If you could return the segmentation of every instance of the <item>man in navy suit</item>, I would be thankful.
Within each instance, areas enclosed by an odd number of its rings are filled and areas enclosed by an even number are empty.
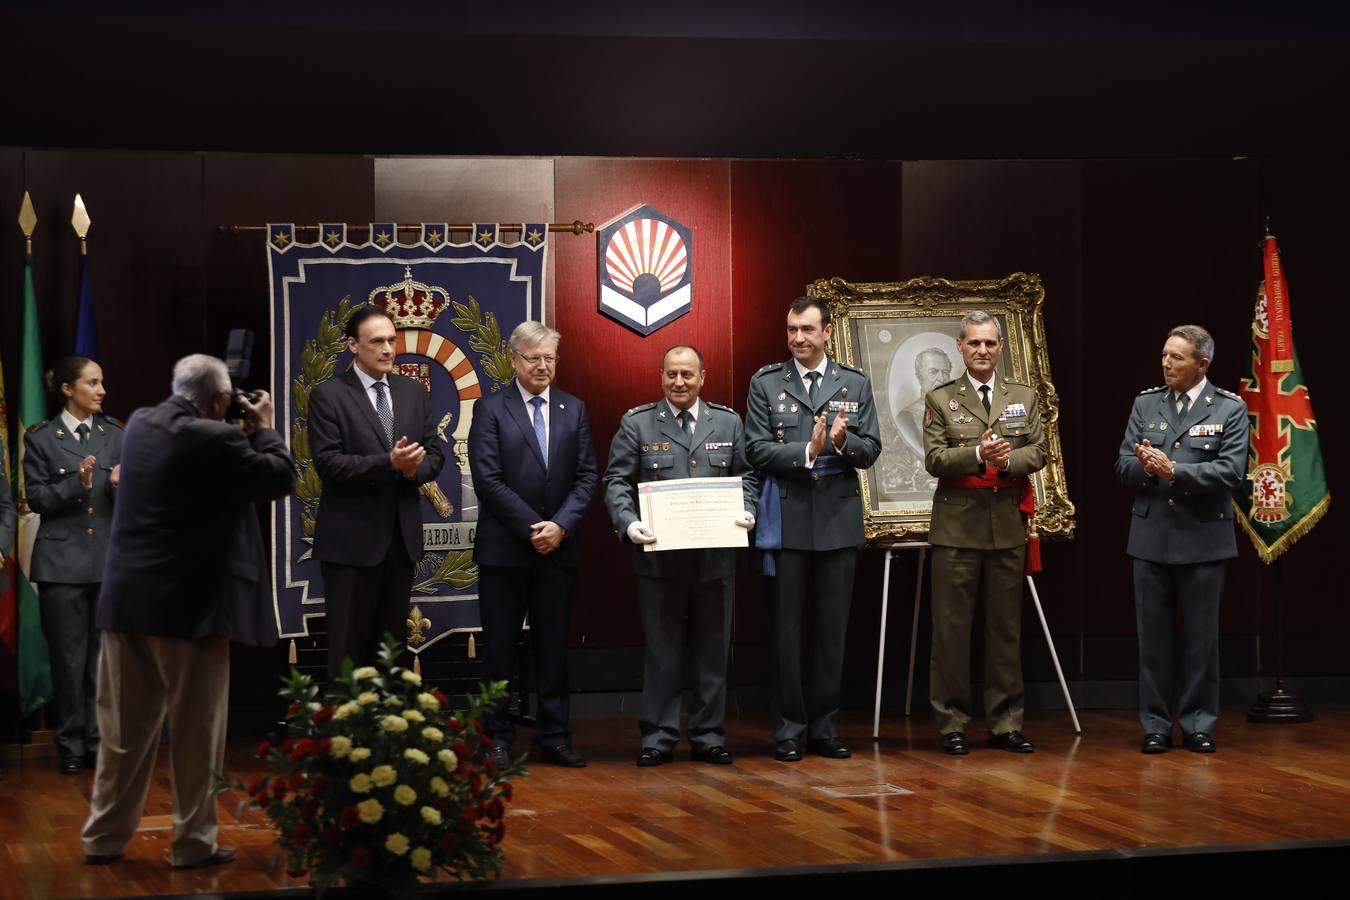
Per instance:
[[[414,567],[423,550],[419,486],[435,479],[443,466],[443,454],[436,438],[437,420],[425,388],[417,380],[392,373],[397,337],[395,326],[382,307],[368,304],[350,315],[345,330],[354,365],[345,372],[319,385],[311,395],[308,420],[310,446],[315,467],[323,483],[315,530],[314,555],[319,560],[325,588],[329,679],[339,676],[343,659],[350,656],[357,666],[373,662],[386,632],[400,639],[405,636]]]
[[[585,407],[580,400],[552,386],[557,372],[559,333],[537,322],[525,321],[514,330],[509,341],[515,376],[511,384],[477,402],[468,438],[471,473],[480,505],[474,552],[479,572],[479,602],[484,641],[483,674],[485,683],[510,679],[519,631],[528,612],[539,703],[536,740],[546,761],[571,768],[587,764],[570,746],[567,650],[573,589],[580,556],[579,525],[597,487],[597,469]],[[490,755],[499,766],[509,762],[513,729],[504,701],[484,719],[484,731],[496,743]]]

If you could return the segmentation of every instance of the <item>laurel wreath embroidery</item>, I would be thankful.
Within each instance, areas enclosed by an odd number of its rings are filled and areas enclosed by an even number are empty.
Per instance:
[[[492,381],[491,390],[496,392],[512,378],[513,370],[506,341],[502,337],[500,327],[494,313],[489,311],[484,315],[476,298],[469,294],[468,305],[452,300],[451,304],[456,315],[452,320],[453,324],[469,337],[469,347],[480,354],[480,361],[484,371]]]

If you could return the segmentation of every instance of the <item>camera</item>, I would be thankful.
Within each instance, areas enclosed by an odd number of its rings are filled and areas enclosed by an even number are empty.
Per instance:
[[[244,329],[234,329],[229,332],[224,360],[231,380],[232,400],[225,414],[226,421],[244,421],[248,416],[248,411],[240,401],[241,397],[255,404],[260,400],[260,393],[243,390],[240,386],[248,377],[251,367],[251,361],[255,337],[251,331]]]

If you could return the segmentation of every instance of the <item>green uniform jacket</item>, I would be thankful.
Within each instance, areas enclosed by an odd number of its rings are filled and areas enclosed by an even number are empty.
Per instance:
[[[619,540],[627,541],[627,527],[641,518],[637,498],[637,485],[644,482],[676,479],[742,476],[744,509],[753,515],[758,499],[758,477],[746,461],[742,421],[732,408],[699,399],[699,417],[692,439],[681,430],[665,399],[630,409],[621,420],[620,429],[612,443],[604,480],[604,499]],[[676,580],[709,580],[735,574],[735,552],[730,549],[647,552],[635,546],[634,570],[637,575]]]
[[[1037,395],[1029,386],[1003,378],[997,380],[991,392],[991,409],[988,413],[964,372],[959,378],[940,386],[927,394],[924,431],[925,467],[935,477],[980,476],[984,468],[976,456],[981,434],[989,427],[1012,445],[1008,471],[999,473],[1001,480],[1028,476],[1044,467],[1046,456]],[[929,539],[932,545],[984,550],[1009,549],[1025,543],[1027,534],[1026,519],[1019,508],[1020,490],[1014,487],[990,489],[947,487],[939,485],[934,494]]]
[[[857,470],[870,468],[882,452],[878,421],[870,380],[860,369],[829,358],[814,407],[808,402],[806,386],[802,383],[793,360],[764,366],[751,378],[746,414],[746,453],[751,466],[777,479],[782,511],[782,545],[784,549],[826,551],[859,546],[865,541]],[[816,417],[825,411],[831,424],[841,407],[850,421],[843,448],[836,449],[828,438],[816,466],[841,464],[844,470],[841,474],[822,474],[820,469],[806,469],[805,457]]]

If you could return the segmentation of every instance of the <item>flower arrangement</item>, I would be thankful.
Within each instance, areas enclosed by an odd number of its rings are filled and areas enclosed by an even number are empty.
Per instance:
[[[419,674],[395,665],[400,646],[387,635],[376,665],[354,668],[348,659],[337,682],[321,702],[311,678],[292,669],[279,694],[289,700],[286,740],[277,746],[266,740],[257,748],[269,771],[244,784],[238,777],[220,786],[245,791],[277,828],[277,840],[291,876],[309,875],[320,894],[340,881],[407,890],[439,870],[464,880],[496,876],[504,865],[505,805],[512,798],[511,778],[525,773],[519,760],[500,770],[486,754],[493,744],[481,731],[480,711],[506,693],[501,681],[468,698],[468,710],[452,711],[447,695],[423,685]]]

